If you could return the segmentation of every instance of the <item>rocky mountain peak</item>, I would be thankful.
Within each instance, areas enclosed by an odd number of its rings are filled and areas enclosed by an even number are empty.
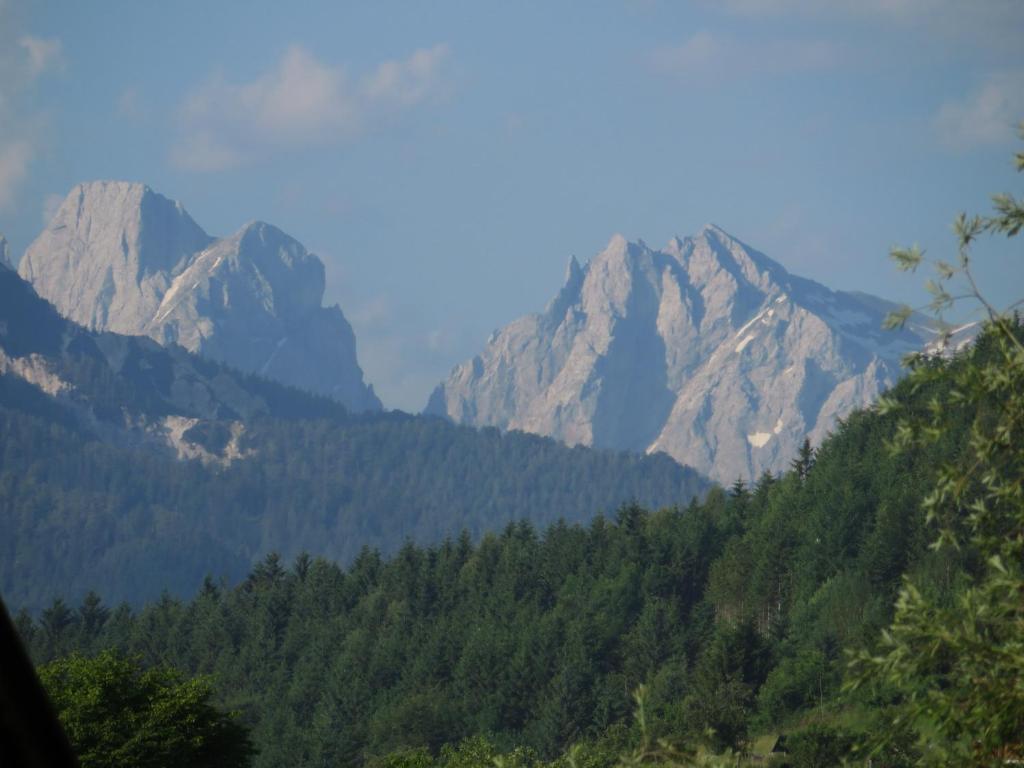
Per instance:
[[[579,281],[583,276],[583,270],[578,260],[575,255],[571,255],[568,261],[565,273],[565,277],[563,283],[565,285]]]
[[[783,266],[712,224],[691,237],[673,238],[662,251],[617,235],[578,272],[570,261],[566,282],[544,313],[521,318],[495,334],[480,355],[458,367],[433,393],[427,410],[465,423],[531,431],[574,443],[622,449],[665,452],[723,482],[783,470],[805,436],[818,442],[842,415],[869,402],[900,375],[901,354],[925,343],[927,328],[889,335],[879,329],[890,304],[880,299],[839,292],[790,274]]]
[[[10,259],[8,242],[3,234],[0,234],[0,267],[9,269],[13,269],[13,265]]]
[[[151,316],[174,276],[184,268],[193,254],[210,244],[211,238],[195,223],[181,205],[158,194],[138,182],[98,181],[76,185],[69,193],[46,228],[29,247],[19,265],[19,273],[72,320],[91,329],[130,333],[138,330],[140,318]]]
[[[280,229],[260,221],[249,222],[228,238],[209,237],[179,204],[136,182],[100,181],[77,185],[69,194],[50,223],[28,249],[18,271],[65,316],[91,329],[151,337],[163,344],[172,343],[239,368],[338,399],[353,410],[378,410],[382,405],[364,381],[356,357],[354,333],[338,307],[322,308],[326,272],[320,259]]]

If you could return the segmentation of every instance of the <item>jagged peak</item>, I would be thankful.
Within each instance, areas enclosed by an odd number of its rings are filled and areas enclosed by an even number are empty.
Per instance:
[[[73,188],[52,221],[27,250],[20,266],[22,275],[68,317],[92,329],[149,336],[161,343],[173,342],[239,368],[331,396],[356,410],[381,408],[378,398],[365,385],[356,359],[354,334],[341,311],[322,310],[326,271],[323,262],[293,238],[267,222],[252,220],[226,238],[211,238],[187,213],[182,205],[138,182],[102,180],[82,182]]]
[[[583,273],[583,269],[576,257],[574,253],[569,258],[566,268],[563,284],[567,285],[575,281]]]
[[[701,227],[697,236],[706,236],[711,235],[730,240],[736,240],[733,236],[725,230],[713,222],[708,222]]]
[[[580,291],[584,282],[585,270],[580,264],[575,255],[571,255],[567,264],[564,282],[561,288],[554,298],[546,306],[545,315],[558,322],[564,314],[567,308],[578,300]],[[496,338],[497,330],[488,341],[489,344]]]
[[[142,196],[148,194],[156,194],[149,186],[141,182],[124,180],[102,179],[81,182],[73,188],[71,194],[77,193],[90,195],[116,193]]]
[[[81,219],[84,211],[91,211],[94,217],[99,213],[104,221],[127,221],[133,218],[157,219],[182,221],[189,237],[196,239],[211,239],[193,219],[182,204],[155,191],[145,183],[125,180],[93,180],[78,183],[69,192],[48,225],[49,229],[73,225]]]
[[[261,220],[253,219],[243,224],[230,238],[241,240],[248,236],[254,236],[265,237],[267,233],[285,235],[283,231],[276,227],[268,223]]]
[[[130,266],[127,271],[121,270],[114,292],[126,290],[134,275],[152,275],[163,270],[175,275],[185,267],[190,256],[208,245],[212,239],[191,217],[180,203],[163,196],[141,182],[118,180],[95,180],[78,183],[69,192],[46,227],[27,249],[19,267],[19,273],[34,284],[50,299],[66,294],[69,285],[82,285],[81,280],[88,282],[96,264],[122,263]],[[73,318],[91,327],[97,319],[83,309],[84,314]],[[83,270],[69,281],[64,271]],[[67,253],[75,253],[74,264],[65,264]]]
[[[243,224],[237,231],[236,234],[243,234],[249,231],[261,231],[267,229],[275,231],[281,231],[280,229],[269,223],[258,219],[252,219]]]
[[[665,248],[665,251],[672,254],[680,253],[690,240],[690,237],[682,238],[677,235],[673,235],[668,242]]]
[[[611,237],[605,249],[606,252],[613,251],[622,251],[628,248],[629,242],[623,234],[616,232]]]
[[[304,253],[308,253],[303,245],[293,237],[276,226],[261,220],[251,220],[244,224],[232,235],[225,240],[240,241],[256,238],[262,243],[275,242],[291,247],[296,247]]]
[[[55,216],[54,222],[62,218],[62,214],[66,214],[66,206],[71,205],[76,212],[91,204],[97,204],[111,209],[126,212],[135,208],[142,208],[144,204],[165,203],[183,212],[182,206],[177,202],[156,193],[147,185],[140,182],[120,180],[94,180],[79,183],[72,188]]]
[[[136,192],[143,194],[158,194],[146,183],[139,181],[120,179],[101,179],[84,182],[81,185],[88,188],[95,187],[119,189]]]
[[[14,268],[9,255],[9,245],[5,236],[0,232],[0,267],[10,269]]]
[[[88,202],[96,201],[108,206],[126,208],[155,206],[159,208],[172,208],[198,228],[184,207],[182,203],[153,190],[149,185],[137,181],[105,179],[81,182],[75,185],[66,197],[64,203],[74,202],[77,209]]]
[[[276,226],[260,220],[252,220],[245,224],[231,236],[220,241],[223,247],[236,251],[240,257],[246,260],[255,260],[258,264],[281,263],[291,270],[299,266],[317,284],[321,295],[325,286],[325,266],[317,255],[307,250],[303,244]]]
[[[620,233],[614,233],[605,248],[590,261],[615,261],[628,260],[643,254],[652,252],[648,245],[641,239],[630,241]]]
[[[697,242],[702,241],[710,246],[714,243],[718,243],[730,250],[736,245],[745,250],[749,250],[744,244],[721,227],[716,224],[710,222],[703,225],[694,236],[681,236],[677,234],[672,236],[662,251],[679,259],[679,258],[690,251]]]

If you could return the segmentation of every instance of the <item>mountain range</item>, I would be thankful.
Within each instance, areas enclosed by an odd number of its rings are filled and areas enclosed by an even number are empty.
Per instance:
[[[899,332],[882,331],[883,319],[895,305],[864,293],[837,291],[798,276],[717,226],[708,225],[693,237],[674,238],[661,250],[617,236],[584,266],[570,258],[564,284],[542,313],[528,315],[495,332],[478,355],[456,367],[432,394],[424,412],[474,427],[490,426],[548,436],[565,443],[647,453],[662,452],[720,482],[752,481],[765,471],[780,473],[806,438],[816,445],[851,410],[868,404],[902,375],[901,358],[933,342],[936,330],[916,316]],[[358,364],[355,335],[338,306],[323,308],[324,264],[295,240],[269,224],[254,221],[227,238],[210,238],[181,206],[138,183],[98,181],[77,185],[19,263],[19,273],[66,317],[90,329],[143,336],[336,400],[353,412],[378,411],[382,406]]]
[[[845,414],[870,403],[901,376],[901,357],[924,347],[935,332],[917,318],[900,331],[882,331],[883,319],[896,305],[866,294],[837,291],[789,273],[783,266],[715,226],[709,224],[693,237],[675,238],[661,250],[617,236],[585,266],[570,258],[564,284],[543,312],[522,317],[492,335],[482,352],[458,366],[432,394],[425,412],[443,415],[462,425],[490,426],[551,436],[568,444],[666,454],[725,484],[785,469],[805,438],[817,445]]]
[[[326,271],[321,260],[279,229],[263,222],[250,222],[228,238],[211,238],[189,215],[181,204],[166,198],[141,184],[116,181],[98,181],[78,185],[69,193],[46,228],[28,248],[19,264],[19,273],[66,317],[89,329],[149,337],[162,344],[176,344],[211,359],[337,400],[353,411],[378,411],[382,403],[363,380],[352,329],[338,306],[322,307]]]

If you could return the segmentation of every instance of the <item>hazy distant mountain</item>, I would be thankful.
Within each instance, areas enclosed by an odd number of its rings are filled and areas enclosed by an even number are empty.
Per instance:
[[[785,469],[806,436],[817,444],[842,416],[868,403],[900,376],[901,355],[922,347],[933,333],[919,324],[896,333],[881,330],[883,318],[894,305],[869,295],[833,291],[796,275],[711,224],[694,237],[675,238],[661,251],[617,237],[584,267],[571,258],[564,286],[543,312],[520,318],[494,334],[481,354],[455,368],[431,396],[426,410],[464,424],[489,425],[551,436],[567,443],[666,453],[724,483]]]
[[[103,181],[78,185],[69,194],[48,226],[27,250],[19,266],[20,273],[65,316],[90,329],[150,337],[162,344],[176,343],[212,359],[335,399],[354,411],[380,410],[381,402],[365,383],[357,360],[354,334],[339,307],[321,307],[325,281],[323,263],[295,240],[271,225],[253,221],[228,238],[215,239],[206,234],[181,206],[141,184]]]
[[[165,348],[146,337],[89,331],[61,316],[11,269],[0,269],[0,407],[50,415],[65,424],[110,444],[143,447],[223,465],[242,455],[237,446],[248,422],[258,417],[339,417],[347,413],[337,402],[280,386],[197,356],[176,345]],[[217,447],[205,447],[202,437],[205,422],[217,422],[225,437]]]

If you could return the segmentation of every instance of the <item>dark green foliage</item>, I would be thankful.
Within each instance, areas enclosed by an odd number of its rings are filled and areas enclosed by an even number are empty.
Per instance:
[[[222,713],[208,703],[213,691],[205,679],[186,680],[169,668],[142,669],[133,661],[108,651],[91,658],[75,655],[44,665],[39,674],[82,768],[169,768],[186,765],[196,768],[240,768],[251,765],[253,749],[245,729],[233,718]]]
[[[518,744],[547,761],[559,757],[571,744],[597,744],[619,732],[618,753],[631,749],[632,690],[646,682],[646,726],[653,739],[662,735],[719,750],[744,749],[760,732],[807,732],[793,743],[793,760],[838,760],[849,745],[839,721],[871,702],[841,700],[845,648],[862,644],[889,622],[901,572],[921,573],[941,594],[962,564],[927,548],[928,535],[919,505],[942,462],[958,457],[969,421],[965,416],[940,440],[893,461],[884,445],[897,428],[896,418],[874,411],[853,414],[816,453],[811,466],[727,492],[714,488],[703,502],[651,512],[633,504],[584,525],[557,522],[540,531],[524,520],[474,541],[468,532],[428,548],[407,543],[387,558],[364,547],[344,570],[322,558],[268,556],[234,589],[208,580],[189,603],[166,597],[138,611],[105,609],[91,596],[77,613],[59,605],[23,630],[39,660],[68,645],[88,651],[112,645],[156,663],[213,675],[226,707],[240,711],[261,751],[257,765],[444,765],[444,746],[487,733],[487,741],[465,742],[463,747],[506,756]],[[915,409],[946,385],[939,377],[925,388],[900,385],[890,396]],[[975,355],[988,355],[984,339]]]
[[[467,530],[473,539],[523,516],[539,525],[586,520],[631,498],[655,507],[703,494],[706,482],[664,456],[642,457],[612,452],[566,448],[550,440],[524,434],[462,428],[438,419],[398,415],[293,421],[266,419],[250,423],[242,448],[253,455],[224,469],[102,443],[69,426],[17,409],[4,409],[0,403],[0,570],[0,588],[11,603],[40,609],[58,593],[77,600],[91,586],[113,601],[151,599],[165,589],[176,595],[193,594],[207,573],[235,581],[265,552],[276,550],[289,559],[304,551],[348,563],[367,545],[391,554],[409,539],[428,544]],[[206,423],[191,436],[212,449],[224,442],[223,425]]]
[[[913,766],[1000,766],[1024,762],[1024,595],[1024,330],[1016,311],[995,309],[982,295],[972,274],[972,248],[984,233],[1016,236],[1024,219],[1024,205],[1009,194],[994,197],[994,217],[959,215],[954,224],[958,245],[956,265],[933,261],[938,280],[927,283],[933,298],[929,308],[939,317],[958,300],[957,278],[965,285],[965,297],[977,302],[987,314],[985,332],[973,354],[947,366],[921,356],[913,359],[907,386],[933,392],[924,410],[887,398],[880,405],[887,412],[901,417],[891,448],[895,456],[919,453],[957,433],[963,435],[963,451],[944,462],[922,507],[936,530],[932,548],[946,557],[947,572],[944,579],[933,570],[907,574],[897,600],[894,619],[873,649],[860,649],[852,658],[849,690],[880,705],[886,720],[898,727],[867,733],[862,745],[876,752],[911,742]],[[892,255],[902,269],[914,269],[924,260],[921,251],[897,248]],[[1024,154],[1017,154],[1017,171],[1024,170]]]
[[[830,726],[812,725],[806,729],[795,732],[786,738],[785,744],[788,755],[783,765],[793,768],[831,768],[843,765],[848,757],[854,742],[854,737]]]

